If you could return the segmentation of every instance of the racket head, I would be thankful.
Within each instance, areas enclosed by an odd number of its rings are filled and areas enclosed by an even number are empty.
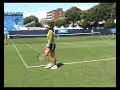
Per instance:
[[[37,57],[38,60],[43,60],[44,58],[44,54],[43,53],[39,53]]]

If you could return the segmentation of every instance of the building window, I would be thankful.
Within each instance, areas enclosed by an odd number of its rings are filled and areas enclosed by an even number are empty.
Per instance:
[[[58,12],[61,13],[61,11]]]
[[[58,15],[61,16],[61,14]]]

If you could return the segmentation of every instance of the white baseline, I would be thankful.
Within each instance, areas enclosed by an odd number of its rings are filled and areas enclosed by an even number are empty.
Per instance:
[[[104,59],[100,59],[94,60],[89,60],[77,62],[75,62],[63,63],[64,64],[72,64],[83,63],[94,62],[103,61],[117,59],[115,58],[108,58]],[[39,67],[46,66],[44,65],[40,65],[36,66],[30,66],[27,68]]]

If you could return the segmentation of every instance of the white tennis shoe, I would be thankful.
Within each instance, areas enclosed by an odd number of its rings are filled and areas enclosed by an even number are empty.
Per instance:
[[[53,65],[54,64],[50,63],[48,64],[43,68],[46,68],[47,69],[52,67]]]
[[[57,69],[58,68],[57,65],[53,65],[50,69]]]

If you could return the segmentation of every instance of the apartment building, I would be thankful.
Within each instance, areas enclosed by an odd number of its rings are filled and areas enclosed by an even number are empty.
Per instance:
[[[49,12],[47,12],[47,19],[50,20],[56,20],[60,18],[64,17],[64,12],[62,8],[58,8],[55,10],[53,10]]]

